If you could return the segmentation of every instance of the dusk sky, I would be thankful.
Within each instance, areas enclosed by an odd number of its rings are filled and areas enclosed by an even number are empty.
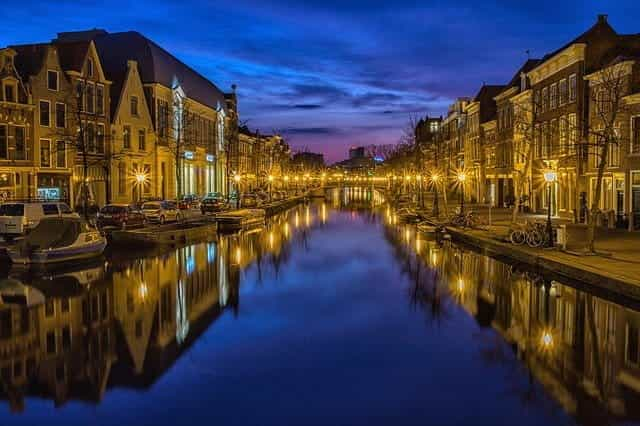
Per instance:
[[[397,142],[410,115],[441,115],[455,96],[474,96],[482,83],[501,84],[506,82],[526,58],[526,49],[535,58],[555,49],[592,25],[598,13],[609,14],[609,21],[619,33],[637,32],[640,19],[640,3],[636,0],[609,2],[581,1],[481,2],[464,0],[453,2],[402,0],[305,0],[162,1],[55,1],[43,2],[24,0],[19,8],[1,8],[3,28],[0,34],[0,46],[51,40],[58,31],[80,30],[95,27],[113,31],[137,30],[153,40],[210,79],[226,92],[234,82],[238,87],[241,119],[264,133],[277,131],[285,135],[293,147],[324,153],[330,162],[346,157],[350,145]]]

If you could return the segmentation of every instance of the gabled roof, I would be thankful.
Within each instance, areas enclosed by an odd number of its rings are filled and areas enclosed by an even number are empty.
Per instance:
[[[478,102],[480,105],[480,124],[491,120],[495,118],[497,107],[494,98],[505,89],[506,86],[502,85],[483,85],[477,94],[474,98],[473,102]]]
[[[127,60],[137,60],[139,73],[143,84],[158,83],[170,88],[180,85],[188,97],[214,109],[221,108],[226,109],[225,94],[210,81],[149,39],[139,33],[134,31],[111,33],[101,30],[92,30],[74,33],[59,33],[58,41],[73,40],[84,37],[93,39],[99,54],[103,68],[109,79],[113,79],[127,67]]]
[[[55,41],[54,43],[57,48],[61,67],[66,71],[72,71],[81,72],[89,47],[91,41],[83,41],[65,42]]]
[[[27,82],[29,77],[33,76],[39,73],[46,59],[48,44],[42,43],[36,44],[29,44],[9,46],[17,52],[14,62],[16,69],[24,81]]]
[[[617,37],[618,35],[608,22],[607,15],[598,15],[596,23],[586,31],[556,50],[544,56],[540,62],[542,64],[570,46],[574,44],[581,43],[588,44],[594,41],[610,37]]]

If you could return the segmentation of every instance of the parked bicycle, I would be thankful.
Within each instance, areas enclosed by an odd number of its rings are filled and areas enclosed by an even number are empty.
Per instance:
[[[515,245],[521,245],[526,244],[533,248],[547,246],[549,242],[548,234],[546,228],[546,224],[543,222],[526,222],[524,225],[516,229],[513,229],[510,233],[510,241]]]
[[[453,226],[465,228],[473,228],[477,227],[479,223],[478,219],[472,211],[469,211],[465,213],[457,213],[450,218],[450,222]]]

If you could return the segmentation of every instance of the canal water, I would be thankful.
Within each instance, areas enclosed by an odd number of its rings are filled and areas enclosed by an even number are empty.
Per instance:
[[[299,206],[270,220],[265,227],[162,253],[116,250],[97,262],[38,274],[6,269],[0,289],[28,292],[27,303],[0,303],[0,425],[164,425],[199,424],[242,425],[503,425],[628,424],[640,419],[640,315],[636,307],[611,295],[592,293],[578,284],[544,276],[482,255],[469,249],[434,242],[404,223],[372,191],[357,188],[330,192],[328,199]]]

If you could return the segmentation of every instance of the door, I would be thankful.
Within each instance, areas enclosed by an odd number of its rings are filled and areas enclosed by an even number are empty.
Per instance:
[[[633,187],[632,192],[632,212],[634,220],[633,223],[635,229],[640,229],[640,187]]]

